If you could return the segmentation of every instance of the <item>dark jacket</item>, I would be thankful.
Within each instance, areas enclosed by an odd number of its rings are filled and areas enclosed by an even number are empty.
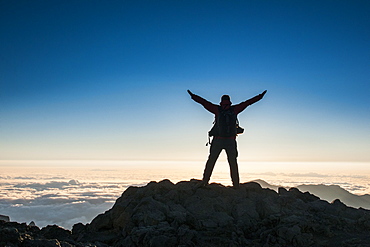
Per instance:
[[[197,95],[191,93],[191,98],[198,103],[202,105],[205,109],[214,114],[215,114],[215,120],[217,119],[219,112],[219,106],[220,106],[224,109],[227,109],[233,106],[234,111],[237,116],[240,112],[241,112],[248,106],[253,104],[262,99],[265,93],[265,92],[247,100],[236,105],[232,105],[232,103],[228,100],[224,100],[220,102],[220,105],[217,105],[212,103]],[[215,138],[217,139],[221,138],[222,139],[235,139],[236,135],[232,137],[220,137],[216,136]]]
[[[192,93],[191,97],[193,100],[200,104],[206,109],[212,113],[215,114],[215,118],[217,118],[218,112],[218,107],[221,106],[222,108],[226,109],[232,106],[234,107],[234,110],[236,115],[243,111],[246,107],[253,104],[262,99],[262,98],[264,94],[260,94],[256,96],[238,104],[237,105],[232,105],[230,101],[224,101],[220,102],[220,105],[217,105],[212,103],[197,95],[193,94]]]

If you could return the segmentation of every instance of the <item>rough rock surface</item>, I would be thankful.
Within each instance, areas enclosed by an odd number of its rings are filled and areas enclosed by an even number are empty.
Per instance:
[[[8,222],[10,221],[10,217],[9,216],[1,215],[0,216],[0,220]]]
[[[40,230],[38,227],[12,222],[0,222],[0,246],[154,246],[279,246],[370,246],[370,211],[348,207],[338,200],[330,204],[307,192],[303,193],[295,188],[288,190],[279,187],[278,192],[268,189],[263,189],[259,184],[252,182],[242,184],[238,190],[218,184],[211,184],[206,187],[199,187],[200,180],[185,181],[174,184],[167,180],[159,182],[151,182],[143,187],[129,187],[116,202],[114,206],[103,214],[98,215],[90,224],[84,225],[80,223],[75,225],[71,232],[56,226],[49,226]]]

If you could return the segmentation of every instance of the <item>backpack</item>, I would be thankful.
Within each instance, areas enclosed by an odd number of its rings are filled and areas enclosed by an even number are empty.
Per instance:
[[[230,137],[237,136],[235,135],[243,133],[244,129],[240,127],[239,128],[239,123],[233,107],[231,107],[228,109],[223,109],[220,105],[218,108],[219,113],[212,128],[209,132],[209,136]]]

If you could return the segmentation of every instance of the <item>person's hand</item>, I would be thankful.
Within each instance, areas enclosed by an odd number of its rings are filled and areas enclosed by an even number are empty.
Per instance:
[[[193,96],[193,93],[189,90],[186,91],[188,92],[190,96]]]
[[[266,90],[262,92],[261,95],[262,97],[266,94],[267,90]]]

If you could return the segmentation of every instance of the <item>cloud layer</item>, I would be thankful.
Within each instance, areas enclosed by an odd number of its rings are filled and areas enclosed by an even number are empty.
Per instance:
[[[3,176],[2,180],[13,180],[13,182],[2,182],[0,185],[1,190],[0,195],[0,210],[1,214],[10,216],[12,221],[23,222],[29,223],[33,220],[39,228],[51,224],[55,224],[70,229],[74,224],[79,222],[86,223],[90,222],[95,216],[109,209],[120,195],[128,186],[126,183],[109,183],[81,182],[77,180],[61,181],[31,182],[37,178],[31,177],[16,177],[12,178]]]

